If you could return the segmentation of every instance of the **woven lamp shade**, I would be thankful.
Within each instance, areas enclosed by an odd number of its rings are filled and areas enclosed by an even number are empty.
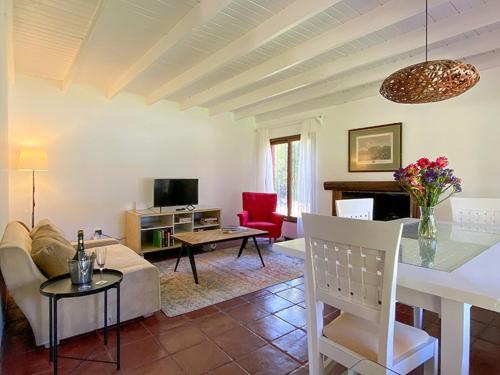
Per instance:
[[[474,66],[460,61],[448,60],[436,60],[424,62],[406,67],[392,74],[385,79],[380,89],[380,93],[389,100],[399,103],[412,104],[436,102],[445,100],[460,95],[474,86],[480,80],[480,75]]]

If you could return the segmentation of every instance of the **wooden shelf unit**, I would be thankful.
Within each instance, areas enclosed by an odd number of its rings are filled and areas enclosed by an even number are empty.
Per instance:
[[[158,247],[153,245],[153,239],[154,231],[171,228],[172,234],[195,231],[219,229],[221,225],[221,208],[204,208],[200,207],[192,210],[193,211],[185,210],[179,211],[164,209],[160,213],[158,208],[149,210],[131,210],[126,212],[126,245],[138,253],[149,253],[159,251],[175,249],[181,246],[172,239],[173,244],[169,246]],[[216,218],[217,221],[203,224],[202,221],[205,218]],[[189,222],[178,222],[179,218],[189,219]]]

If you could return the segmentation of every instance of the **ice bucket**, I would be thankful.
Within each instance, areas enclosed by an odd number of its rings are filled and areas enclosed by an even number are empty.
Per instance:
[[[95,256],[95,255],[90,256],[88,261],[90,262],[87,272],[84,276],[80,269],[80,264],[78,260],[68,260],[69,271],[72,283],[73,284],[82,284],[91,283],[92,281]]]

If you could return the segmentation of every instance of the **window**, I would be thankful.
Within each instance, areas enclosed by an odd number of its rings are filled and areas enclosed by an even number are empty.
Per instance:
[[[271,142],[273,169],[274,189],[277,194],[278,198],[277,212],[286,216],[288,219],[293,220],[299,215],[297,201],[298,197],[297,190],[300,139],[300,135],[294,135],[294,136],[272,139]]]

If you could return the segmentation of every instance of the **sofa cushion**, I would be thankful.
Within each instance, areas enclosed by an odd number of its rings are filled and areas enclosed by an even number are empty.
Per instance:
[[[31,230],[30,235],[32,239],[31,250],[31,255],[33,260],[41,272],[47,277],[53,277],[68,272],[68,267],[67,260],[72,258],[75,254],[75,250],[71,243],[65,239],[63,233],[48,220],[42,220]]]
[[[31,232],[30,235],[32,239],[31,253],[34,254],[40,251],[47,244],[47,240],[52,239],[57,240],[58,242],[67,246],[72,246],[70,242],[66,240],[61,231],[60,231],[50,223],[38,224]]]
[[[68,265],[67,261],[75,255],[75,250],[72,245],[57,238],[45,237],[40,237],[33,241],[32,259],[43,274],[48,278],[60,275],[68,272]]]
[[[36,236],[39,230],[48,228],[49,227],[55,232],[59,233],[60,235],[64,237],[64,235],[63,231],[56,227],[50,220],[46,219],[42,219],[31,229],[30,234],[32,238]]]

